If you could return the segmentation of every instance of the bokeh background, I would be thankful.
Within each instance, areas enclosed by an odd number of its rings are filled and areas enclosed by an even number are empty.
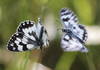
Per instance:
[[[0,0],[0,70],[100,70],[100,0]],[[34,50],[25,52],[21,52],[17,53],[9,51],[5,48],[7,48],[7,43],[12,34],[16,31],[16,29],[19,24],[19,22],[26,20],[32,20],[36,22],[38,17],[41,17],[42,21],[48,32],[49,37],[50,41],[50,47],[45,50],[41,52],[40,50]],[[60,15],[59,13],[61,8],[66,8],[64,7],[69,8],[72,10],[73,10],[79,19],[80,23],[85,25],[88,32],[88,37],[89,37],[87,41],[86,46],[89,50],[89,52],[88,53],[74,52],[63,52],[61,48],[60,47],[60,40],[62,32],[57,30],[58,29],[59,29],[62,27],[60,19]]]

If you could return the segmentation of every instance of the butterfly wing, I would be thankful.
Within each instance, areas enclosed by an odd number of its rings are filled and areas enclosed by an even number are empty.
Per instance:
[[[48,40],[47,38],[47,34],[44,34],[44,28],[46,32],[46,30],[43,25],[39,23],[37,24],[35,24],[35,22],[27,20],[28,21],[21,22],[21,23],[18,27],[16,33],[13,35],[12,36],[9,41],[7,47],[8,45],[8,50],[15,51],[17,52],[22,51],[31,50],[35,48],[38,49],[36,48],[41,48],[45,43],[46,42],[48,41],[44,41],[45,39]]]
[[[66,34],[62,37],[61,44],[61,45],[65,52],[66,51],[75,51],[88,52],[87,47],[86,49],[84,45],[83,45],[87,39],[87,33],[85,27],[83,25],[77,24],[79,23],[78,19],[74,13],[74,11],[73,13],[70,9],[66,8],[61,9],[61,13],[60,11],[61,15],[61,19],[62,23],[64,26],[63,32]],[[71,32],[68,32],[69,31]]]
[[[74,11],[73,13],[70,9],[66,8],[62,8],[60,12],[61,16],[61,20],[63,25],[64,25],[64,28],[69,28],[69,24],[77,24],[78,23],[78,19],[74,13]]]
[[[37,27],[38,31],[37,29],[38,32],[37,32],[39,36],[38,36],[40,41],[42,42],[42,47],[46,47],[49,46],[48,34],[46,29],[42,24],[40,19],[39,17]],[[41,47],[41,49],[42,49],[42,48]]]
[[[64,9],[61,9],[61,19],[63,23],[64,27],[64,29],[68,29],[72,31],[72,33],[78,37],[85,43],[85,42],[87,39],[87,32],[84,26],[80,24],[77,23],[79,23],[78,19],[74,13],[74,11],[73,13],[70,9],[66,8],[62,8]]]
[[[78,37],[82,40],[83,40],[84,44],[85,43],[88,37],[88,35],[87,31],[83,25],[79,24],[79,26],[78,24],[79,30],[78,30],[74,33],[77,34]]]
[[[26,36],[22,33],[17,33],[13,34],[8,43],[8,50],[18,52],[23,51],[30,50],[34,48],[36,48],[37,43],[38,42],[34,41]],[[33,45],[33,43],[34,43],[34,44]]]
[[[9,41],[7,47],[8,45],[8,50],[15,51],[17,52],[22,51],[31,50],[35,48],[39,48],[36,46],[39,46],[38,42],[38,38],[36,34],[37,34],[36,31],[36,26],[33,21],[23,21],[25,22],[21,22],[21,23],[17,29],[16,33],[13,35],[12,36]]]
[[[77,24],[69,24],[69,29],[68,30],[70,30],[76,37],[80,38],[83,42],[84,44],[86,42],[87,38],[88,37],[87,32],[84,26],[80,24],[75,25]],[[68,29],[64,29],[66,30]],[[67,33],[66,31],[65,33]]]
[[[43,28],[43,33],[42,38],[41,38],[43,42],[43,46],[46,47],[50,46],[49,45],[48,35],[46,30],[47,29]]]
[[[88,52],[87,48],[76,38],[70,35],[66,34],[62,37],[61,44],[61,46],[64,51],[75,51]]]
[[[37,40],[38,36],[37,38],[37,30],[35,22],[33,21],[26,20],[26,21],[21,22],[17,29],[18,34],[19,33],[22,33],[26,36],[33,40]]]

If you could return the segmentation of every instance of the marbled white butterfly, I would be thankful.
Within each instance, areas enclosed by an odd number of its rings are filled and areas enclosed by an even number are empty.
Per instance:
[[[9,41],[7,46],[8,48],[8,50],[16,52],[25,51],[39,48],[42,49],[44,47],[48,46],[49,44],[47,32],[43,25],[41,24],[40,17],[37,24],[34,23],[36,22],[28,20],[21,22],[16,31],[17,32],[13,34]]]
[[[64,51],[75,51],[88,52],[88,50],[84,45],[87,39],[87,32],[84,26],[80,24],[79,23],[78,19],[74,13],[74,11],[73,13],[70,9],[66,8],[62,8],[60,12],[61,18],[62,23],[64,27],[62,30],[63,33],[64,31],[64,34],[61,41],[61,47],[62,47]]]

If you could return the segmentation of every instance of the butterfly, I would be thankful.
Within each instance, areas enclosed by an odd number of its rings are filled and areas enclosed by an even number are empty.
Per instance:
[[[64,28],[63,27],[62,32],[64,32],[64,33],[61,40],[61,47],[62,47],[64,51],[77,51],[84,52],[88,52],[88,50],[85,46],[85,42],[86,42],[88,35],[87,37],[87,32],[85,28],[82,24],[79,24],[79,21],[77,17],[74,13],[74,12],[67,8],[62,8],[60,12],[61,18],[62,23]]]
[[[49,45],[48,35],[47,32],[45,28],[42,24],[40,20],[40,19],[39,17],[38,22],[36,25],[34,21],[27,20],[22,22],[21,22],[16,31],[16,33],[14,33],[8,42],[7,46],[8,50],[16,52],[25,51],[34,49],[38,49],[38,48],[42,49],[44,47],[50,46]]]

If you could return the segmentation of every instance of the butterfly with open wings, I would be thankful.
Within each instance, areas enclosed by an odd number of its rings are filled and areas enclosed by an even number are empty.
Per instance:
[[[60,12],[61,18],[62,23],[64,27],[62,30],[63,33],[64,31],[64,35],[62,37],[61,42],[61,46],[64,51],[75,51],[88,52],[88,50],[85,46],[85,43],[87,39],[87,32],[84,26],[80,24],[79,23],[78,19],[74,13],[74,11],[73,13],[70,9],[66,8],[62,8]]]
[[[8,48],[8,50],[16,52],[25,51],[39,48],[42,49],[43,47],[47,47],[49,44],[49,42],[47,32],[45,28],[41,23],[40,19],[39,17],[38,22],[36,25],[34,21],[27,20],[22,22],[21,22],[16,31],[16,33],[14,33],[8,42],[7,46]]]

